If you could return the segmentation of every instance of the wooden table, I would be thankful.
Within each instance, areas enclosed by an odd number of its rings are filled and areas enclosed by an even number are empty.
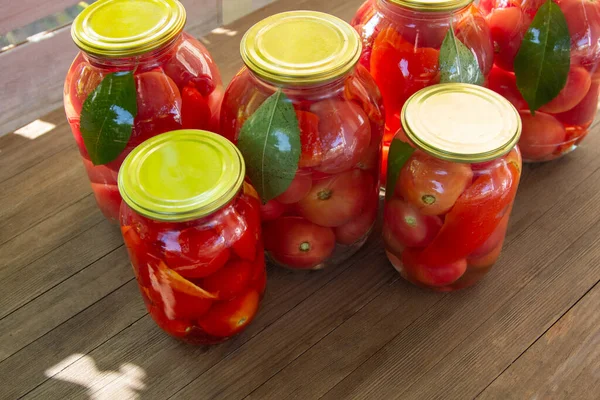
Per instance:
[[[295,273],[270,267],[268,290],[258,317],[245,333],[221,345],[205,348],[185,345],[160,332],[145,311],[118,229],[105,221],[97,208],[62,109],[41,118],[57,126],[50,132],[33,140],[12,134],[0,138],[0,282],[0,398],[62,399],[66,398],[121,399],[138,396],[144,399],[183,398],[256,399],[435,398],[596,399],[600,397],[600,134],[597,124],[582,148],[558,161],[525,167],[502,258],[490,274],[476,287],[455,293],[439,294],[418,289],[404,282],[385,259],[378,228],[361,251],[344,265],[319,272]],[[330,12],[349,21],[360,0],[281,0],[204,39],[221,68],[227,82],[241,65],[237,43],[247,28],[266,15],[290,9],[313,9]]]

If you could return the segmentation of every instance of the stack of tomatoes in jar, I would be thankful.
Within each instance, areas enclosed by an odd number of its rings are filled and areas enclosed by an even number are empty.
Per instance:
[[[222,96],[222,85],[219,71],[204,46],[194,38],[182,31],[185,20],[185,11],[179,2],[171,0],[158,3],[150,1],[129,2],[121,0],[98,2],[85,9],[75,20],[72,27],[73,40],[81,50],[70,67],[64,86],[64,103],[67,116],[100,209],[108,219],[117,223],[121,201],[117,186],[117,174],[125,157],[145,140],[161,133],[182,128],[214,130],[218,128],[219,109]]]
[[[242,57],[246,65],[234,78],[226,90],[221,111],[221,134],[237,144],[245,158],[249,177],[263,200],[262,212],[266,251],[275,263],[291,269],[318,269],[345,260],[365,242],[377,216],[381,143],[384,119],[381,101],[377,88],[368,72],[357,63],[360,55],[359,37],[349,25],[335,17],[317,12],[300,11],[274,15],[253,26],[242,39]],[[280,47],[281,37],[287,37],[292,49]]]
[[[494,68],[489,76],[489,87],[510,100],[519,111],[523,122],[523,129],[520,146],[525,161],[544,161],[554,159],[574,150],[585,137],[597,111],[600,81],[597,69],[600,58],[600,2],[580,0],[483,0],[480,5],[487,15],[496,51]]]

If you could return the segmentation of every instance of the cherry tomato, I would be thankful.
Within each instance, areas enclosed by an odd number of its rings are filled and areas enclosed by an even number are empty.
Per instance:
[[[220,300],[227,300],[231,299],[240,293],[248,286],[253,274],[253,264],[247,261],[239,260],[235,260],[229,262],[222,268],[211,275],[203,279],[202,284],[203,288],[216,296]]]
[[[569,70],[567,81],[564,87],[555,98],[541,107],[540,110],[549,113],[558,113],[567,111],[575,107],[583,99],[590,89],[591,83],[591,78],[589,73],[583,67],[573,67]]]
[[[298,202],[296,207],[299,214],[314,223],[322,226],[333,227],[342,225],[354,219],[359,215],[369,193],[370,194],[374,184],[373,179],[369,174],[361,170],[357,169],[342,173],[320,180],[315,181],[308,195]]]
[[[275,200],[271,200],[266,203],[267,204],[261,205],[260,211],[261,209],[261,219],[264,221],[270,221],[278,218],[283,215],[287,208],[287,206],[280,203]]]
[[[298,202],[308,194],[312,186],[312,181],[310,173],[298,170],[296,174],[290,185],[286,191],[274,199],[283,204],[290,204]]]
[[[187,129],[196,129],[209,130],[214,127],[211,124],[212,113],[206,100],[194,86],[187,86],[182,89],[181,95],[182,99],[181,116],[182,124],[182,128]]]
[[[230,258],[230,251],[223,236],[213,229],[202,229],[193,227],[182,230],[175,230],[163,232],[158,235],[164,250],[164,259],[168,266],[175,271],[185,277],[190,278],[201,278],[210,275],[224,266]]]
[[[600,62],[600,2],[593,0],[564,0],[559,2],[559,6],[562,10],[568,26],[571,37],[571,60],[589,68],[596,65]]]
[[[406,247],[400,240],[396,238],[396,234],[392,231],[389,225],[384,220],[384,224],[382,230],[382,235],[383,241],[387,252],[392,253],[397,256],[395,257],[400,257],[402,253]]]
[[[228,337],[237,334],[247,326],[253,319],[258,309],[259,303],[259,293],[252,289],[227,302],[218,302],[198,322],[204,331],[209,334],[218,337]]]
[[[418,252],[412,249],[406,249],[402,255],[402,262],[403,266],[407,271],[408,275],[424,285],[435,287],[441,287],[451,284],[459,279],[465,272],[467,268],[467,261],[464,259],[460,259],[447,264],[435,265],[422,264],[419,260],[419,256]]]
[[[481,14],[475,5],[471,5],[467,14],[457,25],[455,34],[458,39],[473,52],[477,59],[480,69],[484,76],[487,76],[492,68],[494,60],[494,48],[489,27],[485,19]]]
[[[209,67],[206,61],[209,57],[207,51],[203,45],[187,34],[184,34],[184,38],[176,48],[163,67],[165,72],[176,84],[180,89],[191,83],[200,93],[204,97],[208,96],[216,87],[215,80],[212,76],[212,72]],[[216,77],[219,81],[221,77]]]
[[[396,186],[395,192],[411,204],[415,205],[420,212],[426,215],[439,215],[448,212],[453,206],[458,198],[472,181],[473,174],[470,165],[440,160],[421,151],[416,151],[402,168],[400,172],[399,180]]]
[[[438,70],[439,50],[425,47],[421,48],[415,46],[407,41],[392,27],[387,27],[378,34],[374,42],[371,60],[371,72],[382,93],[385,108],[388,119],[400,111],[405,101],[414,93],[421,89],[438,82],[439,78]],[[393,126],[389,126],[388,132],[395,133]],[[385,125],[389,125],[387,119]]]
[[[575,107],[568,111],[555,115],[556,118],[564,124],[577,126],[586,128],[590,126],[597,112],[600,83],[595,82],[591,84],[590,88],[585,96]]]
[[[311,109],[319,118],[319,136],[323,153],[322,163],[314,168],[319,171],[332,174],[348,170],[358,163],[371,140],[370,121],[361,107],[352,102],[343,100],[329,99],[312,104]]]
[[[335,246],[335,234],[331,228],[316,225],[300,217],[288,217],[284,216],[266,224],[264,229],[265,247],[275,261],[291,268],[305,269],[309,269],[317,266],[323,262],[333,253]]]
[[[515,196],[520,176],[520,171],[514,163],[509,162],[477,177],[474,181],[457,200],[454,206],[446,216],[442,228],[431,244],[426,247],[419,256],[419,262],[428,265],[446,265],[465,258],[484,243],[494,230]]]
[[[237,256],[245,260],[253,261],[256,253],[257,243],[259,239],[260,232],[259,217],[246,218],[241,213],[231,208],[221,213],[218,219],[217,230],[225,240],[225,243],[233,249]]]
[[[522,41],[531,21],[530,17],[522,11],[521,7],[510,7],[506,8],[495,8],[488,17],[488,21],[491,35],[496,50],[495,59],[495,64],[506,71],[514,71],[514,60]]]
[[[321,140],[319,133],[319,117],[315,114],[311,112],[296,110],[296,114],[298,121],[300,131],[301,147],[301,154],[298,166],[301,168],[315,167],[321,163],[324,155]]]
[[[525,159],[530,161],[543,160],[554,152],[560,144],[564,143],[566,136],[566,132],[564,127],[554,116],[537,111],[534,116],[527,110],[518,111],[522,121],[522,133],[518,144]]]
[[[492,69],[488,78],[488,88],[496,92],[504,97],[514,105],[518,109],[523,109],[527,108],[527,103],[519,91],[516,83],[516,79],[514,73],[506,71],[498,67],[494,66]]]
[[[384,210],[384,222],[386,230],[394,240],[402,244],[402,247],[406,246],[411,247],[424,247],[430,244],[436,236],[442,226],[442,222],[440,218],[436,216],[430,216],[422,214],[412,205],[399,198],[393,198],[386,202]],[[390,247],[398,247],[392,241]]]
[[[379,200],[377,193],[371,190],[372,193],[367,193],[367,198],[359,216],[343,225],[336,227],[334,230],[337,242],[344,245],[351,245],[357,242],[367,234],[373,226],[377,215],[377,208]]]
[[[95,183],[91,183],[92,189],[94,193],[98,206],[106,218],[110,220],[119,221],[119,213],[122,200],[117,185],[112,185]]]
[[[178,338],[185,337],[190,332],[192,327],[189,322],[184,321],[177,319],[169,319],[161,309],[159,306],[151,305],[147,307],[150,315],[157,325],[164,331],[170,335]]]

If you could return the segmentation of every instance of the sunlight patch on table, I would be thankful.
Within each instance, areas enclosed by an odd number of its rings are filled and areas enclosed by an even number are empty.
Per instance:
[[[16,134],[23,137],[27,138],[31,140],[35,139],[42,135],[51,131],[57,126],[53,124],[39,119],[38,119],[19,129],[14,132]]]

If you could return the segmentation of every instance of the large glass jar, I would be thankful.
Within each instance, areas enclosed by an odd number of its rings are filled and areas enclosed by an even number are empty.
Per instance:
[[[404,137],[394,139],[390,147],[384,218],[383,237],[388,258],[404,278],[419,286],[441,291],[450,291],[473,285],[489,271],[500,255],[521,173],[521,156],[516,144],[520,136],[521,124],[517,110],[506,100],[492,91],[479,86],[463,84],[440,84],[419,91],[406,102],[401,115],[403,128],[411,144],[404,143]]]
[[[221,111],[221,133],[238,145],[246,159],[248,175],[263,200],[262,211],[266,251],[275,263],[291,269],[317,269],[345,260],[364,243],[376,219],[378,204],[379,170],[384,117],[380,95],[375,83],[365,68],[357,64],[360,54],[360,43],[357,33],[346,23],[330,15],[316,12],[301,11],[273,15],[250,28],[241,41],[242,57],[246,65],[234,78],[226,90]]]
[[[99,207],[108,219],[117,222],[121,200],[117,187],[117,174],[124,159],[134,148],[148,138],[167,131],[184,128],[216,130],[223,89],[219,72],[204,46],[191,36],[182,31],[186,15],[183,6],[177,0],[140,0],[136,1],[116,0],[100,0],[89,6],[77,17],[72,26],[72,36],[75,43],[81,50],[69,69],[64,86],[64,103],[66,114],[87,172]]]
[[[119,174],[119,188],[124,200],[121,209],[121,229],[144,302],[151,316],[158,326],[170,335],[192,343],[207,344],[220,342],[240,332],[251,322],[256,313],[266,285],[265,259],[260,224],[260,203],[253,187],[244,181],[244,161],[235,146],[221,136],[209,132],[196,130],[181,130],[158,135],[139,146],[125,159]]]
[[[564,16],[568,30],[565,34],[569,36],[570,46],[569,68],[565,84],[557,95],[544,103],[533,113],[519,90],[515,73],[515,59],[521,48],[525,36],[540,8],[547,1],[537,0],[486,0],[481,3],[482,9],[487,15],[496,51],[494,68],[489,78],[489,87],[509,99],[519,111],[523,124],[523,130],[519,145],[525,162],[545,161],[557,158],[574,150],[586,136],[597,112],[600,83],[600,76],[597,71],[600,58],[600,2],[584,0],[559,0],[555,1]],[[525,70],[534,68],[535,60],[542,52],[535,54],[528,52],[522,54]],[[538,88],[539,93],[548,89],[548,85],[541,79]],[[553,75],[557,74],[554,63],[547,66],[547,71]],[[531,41],[536,42],[535,31]],[[557,53],[557,48],[548,50]],[[555,75],[552,80],[559,79]]]
[[[405,102],[412,94],[425,87],[442,82],[450,81],[483,84],[492,67],[494,52],[488,26],[484,18],[472,0],[367,0],[359,9],[351,23],[361,36],[363,47],[360,63],[371,72],[381,91],[386,111],[386,116],[383,152],[382,174],[385,181],[386,158],[390,142],[400,128],[400,113]],[[457,59],[459,52],[452,49],[461,46],[459,42],[466,47],[471,54],[471,71],[478,67],[479,71],[468,73],[461,71],[461,63],[466,67],[465,58]],[[446,39],[449,51],[440,51]],[[450,27],[454,36],[450,37]]]

